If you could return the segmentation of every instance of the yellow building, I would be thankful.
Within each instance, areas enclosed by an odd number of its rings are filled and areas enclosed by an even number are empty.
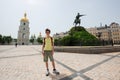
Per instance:
[[[117,23],[112,23],[110,24],[111,30],[111,35],[114,43],[120,43],[120,25]]]
[[[112,23],[108,26],[107,25],[99,27],[89,28],[86,29],[87,31],[98,38],[100,38],[102,40],[108,41],[112,40],[114,44],[120,44],[120,25],[117,23],[114,22]],[[98,33],[101,33],[100,37],[98,37]]]

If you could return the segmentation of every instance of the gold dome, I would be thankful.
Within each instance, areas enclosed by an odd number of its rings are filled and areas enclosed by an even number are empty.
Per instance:
[[[25,22],[29,21],[26,16],[28,15],[25,13],[23,18],[20,20]]]

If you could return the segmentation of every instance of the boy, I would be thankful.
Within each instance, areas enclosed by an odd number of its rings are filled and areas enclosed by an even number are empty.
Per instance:
[[[50,35],[50,29],[47,29],[45,30],[46,36],[43,41],[42,52],[44,59],[44,63],[45,61],[47,71],[46,76],[49,76],[50,72],[49,73],[48,62],[48,57],[52,63],[53,69],[53,73],[58,74],[60,73],[56,71],[58,70],[56,70],[53,56],[54,52],[54,44],[53,39]]]

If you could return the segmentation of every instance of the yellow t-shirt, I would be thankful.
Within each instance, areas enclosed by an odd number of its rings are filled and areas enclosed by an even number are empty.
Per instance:
[[[52,37],[47,38],[46,36],[45,41],[45,45],[44,50],[52,50],[53,48],[51,40],[54,40],[50,38]]]

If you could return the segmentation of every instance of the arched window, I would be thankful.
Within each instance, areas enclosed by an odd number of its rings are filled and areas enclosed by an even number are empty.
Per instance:
[[[23,25],[26,25],[26,23],[23,23]]]
[[[25,33],[23,33],[22,36],[22,38],[25,38]]]

